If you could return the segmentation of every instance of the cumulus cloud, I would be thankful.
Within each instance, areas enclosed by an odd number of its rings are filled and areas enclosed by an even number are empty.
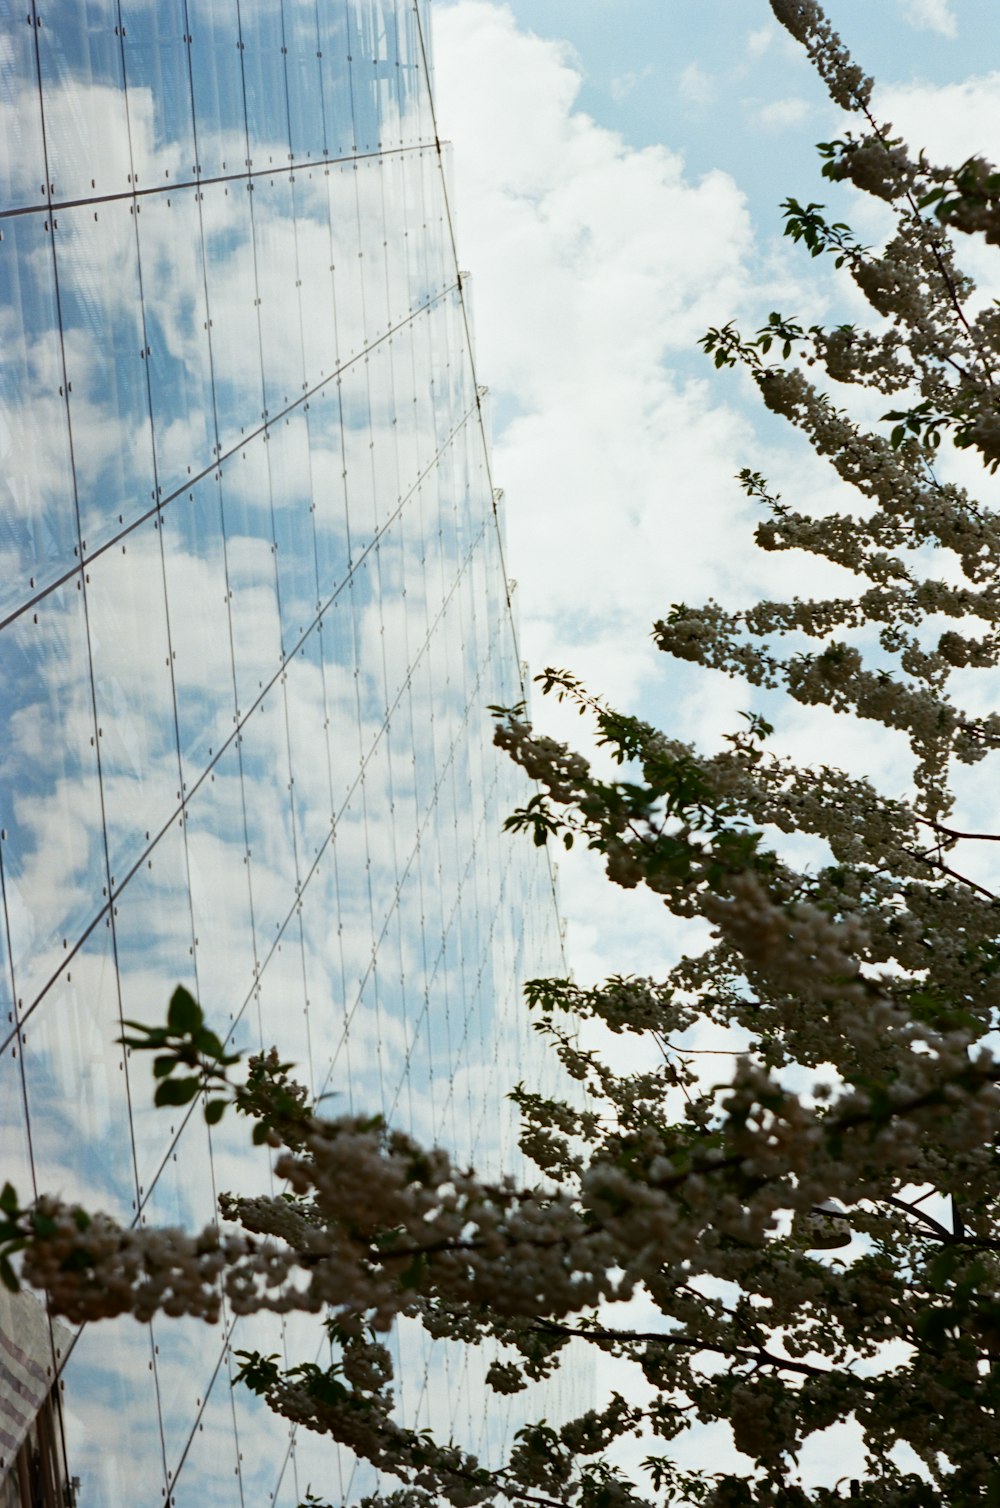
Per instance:
[[[681,96],[691,105],[704,106],[711,102],[715,95],[715,84],[711,76],[695,62],[690,62],[682,71],[679,78],[679,88]]]
[[[747,37],[747,50],[750,58],[758,58],[768,51],[776,35],[775,28],[769,24],[749,33]]]
[[[508,7],[485,0],[459,0],[435,11],[438,118],[454,145],[460,259],[473,270],[479,379],[490,385],[498,418],[493,474],[503,489],[511,574],[518,578],[523,650],[530,665],[565,664],[625,704],[663,674],[664,662],[649,645],[649,626],[676,599],[759,592],[763,571],[785,570],[787,562],[738,547],[750,529],[734,474],[756,456],[750,425],[736,407],[721,404],[696,351],[704,330],[733,316],[760,322],[761,309],[802,302],[803,292],[756,250],[744,195],[725,172],[690,177],[681,156],[663,146],[636,149],[576,108],[581,74],[564,46],[519,30]],[[729,706],[722,682],[706,700]]]
[[[596,670],[615,641],[637,646],[631,663],[643,661],[642,643],[674,580],[686,573],[693,592],[709,586],[710,537],[733,507],[732,459],[743,426],[734,414],[715,409],[701,380],[680,384],[664,364],[674,354],[686,357],[705,328],[739,308],[752,236],[743,195],[723,172],[690,181],[679,156],[660,146],[636,151],[574,107],[581,79],[562,46],[519,31],[507,7],[480,0],[461,0],[436,12],[436,60],[439,118],[454,143],[461,257],[473,269],[480,378],[491,385],[503,424],[496,443],[495,474],[505,491],[512,573],[519,578],[525,650],[535,665],[558,654],[580,663],[581,646]]]
[[[810,107],[807,101],[797,97],[790,97],[773,101],[756,112],[755,118],[758,124],[769,130],[784,130],[801,124],[810,113]]]
[[[899,7],[905,19],[916,28],[934,31],[950,39],[957,36],[957,19],[951,7],[950,0],[902,0]]]
[[[609,91],[612,97],[616,102],[620,102],[633,92],[637,85],[652,74],[651,64],[639,71],[629,71],[612,79],[609,86]]]
[[[944,85],[936,85],[925,82],[892,86],[878,90],[877,101],[879,112],[891,120],[896,131],[905,136],[913,149],[926,148],[933,155],[956,166],[971,155],[984,154],[996,161],[1000,156],[1000,70]]]
[[[682,156],[661,146],[636,150],[575,107],[581,78],[566,48],[519,30],[508,7],[485,0],[459,0],[435,11],[437,102],[442,131],[453,139],[460,259],[473,270],[479,379],[490,385],[498,419],[493,475],[502,487],[510,573],[517,578],[522,650],[532,668],[563,664],[619,705],[638,708],[697,739],[732,727],[747,695],[720,675],[700,677],[696,695],[678,696],[677,674],[650,644],[649,629],[674,600],[759,595],[765,571],[783,573],[784,591],[802,589],[802,564],[748,549],[751,521],[734,476],[742,465],[762,465],[749,423],[735,407],[721,404],[697,358],[696,341],[710,325],[802,299],[756,251],[744,196],[728,174],[689,177]],[[679,939],[665,936],[663,909],[617,892],[597,875],[589,855],[563,863],[563,897],[575,966],[589,979],[623,966],[622,950],[656,970]],[[576,743],[581,724],[546,705],[545,726]],[[791,472],[814,495],[829,483],[822,466]],[[668,676],[673,700],[663,705]]]

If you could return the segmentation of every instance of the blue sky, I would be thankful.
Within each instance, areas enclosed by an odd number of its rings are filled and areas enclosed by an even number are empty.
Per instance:
[[[576,50],[584,76],[579,106],[638,147],[659,142],[683,147],[693,172],[723,166],[751,191],[769,182],[771,163],[754,133],[734,129],[734,117],[745,101],[769,102],[796,93],[819,99],[804,58],[796,65],[773,48],[748,58],[747,36],[772,26],[770,6],[763,0],[708,0],[696,5],[672,0],[512,0],[511,9],[520,25],[543,37],[567,41]],[[831,0],[827,10],[849,48],[881,82],[956,81],[981,71],[984,58],[1000,58],[1000,10],[988,0],[942,0],[928,4],[913,0]],[[700,108],[684,90],[684,74],[694,65],[715,85],[715,97]],[[807,160],[811,139],[806,132],[791,142],[793,167]]]
[[[509,9],[522,29],[571,47],[583,76],[577,106],[602,125],[619,132],[633,148],[662,144],[682,151],[691,174],[722,168],[764,209],[815,176],[814,135],[808,129],[809,116],[818,123],[825,101],[805,57],[791,45],[755,49],[750,39],[775,30],[768,0],[703,0],[698,5],[675,0],[510,0]],[[881,83],[958,82],[982,72],[984,59],[1000,60],[1000,8],[988,0],[834,0],[828,12],[857,58]],[[798,129],[781,140],[781,152],[755,126],[754,111],[794,97],[811,109]]]

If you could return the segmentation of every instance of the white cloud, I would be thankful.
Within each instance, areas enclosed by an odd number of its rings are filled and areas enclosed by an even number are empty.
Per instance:
[[[775,30],[773,26],[766,25],[757,30],[750,32],[747,37],[747,51],[751,58],[758,58],[768,51],[775,37]]]
[[[941,86],[924,83],[891,86],[877,90],[876,101],[879,114],[890,119],[895,129],[906,137],[912,149],[927,148],[931,154],[957,166],[969,156],[982,153],[996,160],[1000,157],[1000,70]],[[972,242],[963,238],[963,248]]]
[[[919,29],[932,30],[950,39],[957,37],[957,20],[951,8],[950,0],[901,0],[900,7],[904,17],[910,24]]]
[[[744,200],[729,176],[717,172],[690,183],[680,157],[660,146],[636,151],[573,107],[580,80],[560,46],[519,32],[508,9],[482,0],[462,0],[435,13],[439,118],[454,141],[462,259],[475,273],[478,360],[481,378],[516,415],[496,441],[495,475],[505,490],[511,571],[519,580],[525,651],[533,662],[587,645],[596,666],[609,639],[640,647],[669,589],[667,580],[685,569],[704,586],[707,537],[733,499],[731,448],[740,425],[733,415],[715,411],[700,381],[680,388],[663,365],[669,353],[689,352],[706,326],[739,306],[751,236]]]
[[[652,65],[647,65],[644,69],[637,71],[631,71],[619,76],[614,77],[610,82],[609,91],[614,101],[620,102],[633,92],[637,85],[652,74]]]
[[[478,368],[504,418],[494,448],[494,479],[503,487],[508,569],[517,579],[522,651],[533,669],[563,664],[612,701],[680,722],[687,737],[731,728],[747,690],[706,673],[695,696],[664,709],[662,684],[675,675],[649,641],[650,625],[675,600],[758,595],[764,579],[784,581],[783,591],[801,589],[802,563],[741,548],[751,526],[734,474],[745,464],[767,466],[737,409],[720,406],[706,375],[679,376],[678,364],[697,356],[697,339],[710,325],[802,299],[781,270],[760,271],[744,197],[728,174],[713,172],[696,181],[687,176],[682,158],[662,145],[637,151],[574,107],[581,79],[564,47],[519,31],[508,8],[485,0],[458,0],[435,11],[437,102],[442,131],[454,141],[461,263],[474,271]],[[561,887],[573,964],[589,980],[629,965],[659,970],[679,939],[665,933],[663,910],[608,887],[591,856],[568,856]],[[545,727],[577,744],[582,736],[578,719],[546,704]],[[827,475],[793,468],[792,479],[814,493],[829,486]]]
[[[713,78],[695,62],[690,62],[682,71],[679,78],[679,89],[682,96],[690,105],[704,106],[711,102],[715,95],[715,84]]]
[[[807,101],[797,97],[790,97],[773,101],[756,112],[755,118],[758,124],[768,130],[784,130],[801,124],[810,114],[811,108]]]

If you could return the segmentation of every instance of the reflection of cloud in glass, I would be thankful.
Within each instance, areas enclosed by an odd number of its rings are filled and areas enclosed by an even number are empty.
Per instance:
[[[154,1112],[147,1066],[116,1045],[122,1019],[157,1020],[178,980],[199,994],[213,1027],[243,1050],[278,1044],[313,1092],[346,1109],[382,1109],[397,1124],[489,1167],[512,1164],[515,1128],[497,1109],[508,1086],[530,1071],[517,1000],[522,977],[558,968],[558,933],[545,862],[498,836],[518,781],[492,750],[487,704],[520,695],[487,469],[412,7],[403,0],[189,2],[133,3],[119,35],[116,7],[56,0],[41,27],[11,28],[0,45],[14,83],[0,104],[0,342],[0,679],[4,725],[0,857],[7,957],[0,1104],[13,1181],[78,1198],[127,1220],[202,1226],[221,1191],[272,1192],[270,1157],[230,1118],[208,1132],[197,1110]],[[321,1440],[297,1439],[243,1389],[230,1395],[225,1331],[159,1322],[152,1332],[124,1322],[83,1332],[66,1371],[69,1454],[89,1504],[149,1501],[298,1504],[308,1483],[351,1501],[373,1485],[371,1474]],[[400,1410],[425,1423],[432,1405],[469,1440],[482,1426],[480,1363],[410,1335]],[[235,1343],[302,1358],[317,1341],[295,1321],[239,1321]]]

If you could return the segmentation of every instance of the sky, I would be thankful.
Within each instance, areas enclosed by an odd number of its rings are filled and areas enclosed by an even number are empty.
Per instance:
[[[716,373],[696,344],[704,330],[732,319],[753,331],[773,308],[811,323],[862,322],[869,313],[853,286],[783,238],[780,205],[787,196],[826,203],[870,245],[886,235],[888,219],[855,191],[823,181],[814,144],[841,135],[846,121],[763,0],[436,0],[432,7],[438,130],[451,144],[452,195],[461,265],[470,270],[478,379],[491,389],[494,479],[500,488],[523,655],[533,673],[552,663],[569,668],[612,703],[710,749],[759,699],[747,687],[667,661],[650,643],[650,626],[674,602],[717,598],[734,606],[770,595],[824,595],[852,588],[837,567],[754,550],[754,515],[734,478],[743,466],[764,472],[788,502],[831,508],[839,495],[829,470],[799,437],[763,411],[754,386],[733,372]],[[875,110],[915,147],[956,165],[976,151],[1000,160],[1000,9],[985,0],[830,0],[827,12],[858,61],[876,78]],[[569,965],[585,984],[618,972],[657,975],[700,939],[668,917],[654,895],[609,887],[594,856],[575,852],[559,862]],[[784,708],[777,736],[780,746],[806,760],[830,760],[874,778],[889,792],[906,784],[903,742],[820,710]],[[810,1443],[801,1462],[807,1479],[832,1482],[858,1447],[849,1432]],[[999,256],[962,244],[964,263],[990,293],[1000,284]],[[580,744],[581,730],[568,712],[534,700],[535,719],[549,731]],[[710,1449],[721,1466],[728,1447],[715,1435]],[[635,1388],[625,1370],[608,1385]],[[969,471],[982,497],[983,476]]]
[[[650,625],[674,603],[717,597],[733,606],[767,595],[844,590],[847,581],[834,567],[755,551],[751,535],[756,516],[733,478],[745,466],[765,472],[785,498],[832,507],[838,495],[829,471],[797,436],[763,411],[753,386],[733,372],[716,373],[696,344],[706,329],[732,318],[755,330],[773,308],[811,323],[861,320],[868,311],[851,285],[783,238],[780,205],[787,196],[826,203],[873,245],[887,230],[877,205],[822,179],[814,144],[838,135],[846,126],[799,48],[775,21],[766,0],[535,0],[435,0],[432,11],[438,133],[449,143],[460,264],[469,270],[478,378],[491,389],[494,482],[505,490],[502,505],[524,657],[533,673],[552,663],[570,669],[615,705],[640,713],[679,736],[710,746],[751,705],[748,691],[714,674],[671,664],[651,646]],[[877,78],[876,109],[915,145],[954,163],[981,149],[1000,158],[1000,10],[981,0],[831,0],[828,13],[859,62]],[[571,965],[580,979],[668,967],[681,936],[652,896],[614,894],[589,854],[561,860],[560,885]],[[799,712],[782,720],[784,747],[808,757],[833,739],[841,761],[898,786],[903,749],[891,736],[873,741],[841,719],[826,729],[819,714]],[[534,706],[536,720],[561,737],[579,739],[578,725],[558,708]],[[1000,265],[970,246],[971,270],[997,284]]]

